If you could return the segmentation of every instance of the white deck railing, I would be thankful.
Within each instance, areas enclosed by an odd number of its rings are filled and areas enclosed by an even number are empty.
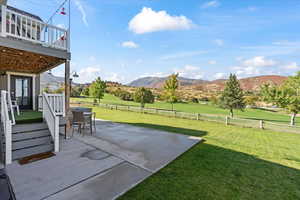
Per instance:
[[[68,30],[55,26],[45,23],[35,18],[20,14],[7,8],[7,6],[3,5],[1,7],[1,22],[0,31],[2,37],[8,37],[8,36],[23,40],[28,41],[48,47],[60,49],[65,50],[69,50],[69,34]]]
[[[46,94],[49,103],[51,107],[56,115],[65,116],[65,95],[63,94]],[[43,95],[39,95],[39,111],[43,111],[43,105],[44,101],[43,99]]]
[[[8,96],[9,96],[7,91],[1,91],[1,124],[3,129],[2,129],[4,133],[5,147],[5,164],[10,164],[12,161],[12,122],[9,117],[8,104]]]
[[[52,138],[54,142],[54,150],[55,152],[59,152],[59,117],[54,111],[49,101],[48,94],[45,93],[44,92],[42,97],[43,99],[43,115],[44,119],[46,122],[50,131]]]

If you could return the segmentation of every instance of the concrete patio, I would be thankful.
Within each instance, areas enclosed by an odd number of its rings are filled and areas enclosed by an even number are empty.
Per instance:
[[[24,200],[37,200],[41,199],[54,200],[105,200],[114,199],[121,195],[145,179],[165,166],[173,160],[196,144],[200,142],[201,138],[192,137],[161,131],[105,121],[97,121],[97,132],[91,137],[87,132],[86,136],[80,136],[75,134],[73,138],[69,140],[61,140],[61,150],[56,156],[29,164],[21,166],[16,162],[7,167],[7,171],[15,191],[17,199]]]

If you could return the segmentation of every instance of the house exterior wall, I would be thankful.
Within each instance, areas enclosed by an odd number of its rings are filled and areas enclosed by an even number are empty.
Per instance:
[[[7,75],[0,75],[0,90],[7,90]]]

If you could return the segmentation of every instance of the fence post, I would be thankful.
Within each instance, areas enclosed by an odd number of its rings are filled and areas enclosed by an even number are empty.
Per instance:
[[[260,120],[259,124],[260,122],[260,129],[264,129],[264,121],[262,120]]]
[[[176,117],[176,111],[173,111],[174,115],[175,119]]]
[[[130,111],[130,106],[127,106],[127,111]]]
[[[200,114],[198,113],[196,113],[197,117],[197,122],[199,120],[200,116]]]
[[[229,117],[227,116],[226,115],[225,120],[226,125],[229,125]]]

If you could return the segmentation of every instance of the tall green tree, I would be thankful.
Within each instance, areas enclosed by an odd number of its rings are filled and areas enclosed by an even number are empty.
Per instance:
[[[102,81],[100,77],[99,77],[91,84],[89,89],[90,95],[96,99],[98,99],[98,103],[103,98],[105,93],[106,85],[105,81]]]
[[[245,107],[243,90],[241,88],[238,80],[237,79],[236,75],[232,74],[231,73],[229,79],[226,83],[225,88],[223,91],[219,100],[219,104],[222,108],[227,109],[229,110],[231,118],[232,116],[233,118],[233,110],[236,109],[243,110]]]
[[[84,89],[82,91],[81,95],[86,96],[90,96],[90,94],[89,87],[84,87]]]
[[[268,84],[263,85],[261,88],[261,97],[262,95],[264,101],[274,104],[279,107],[286,109],[287,111],[291,113],[290,124],[290,125],[294,126],[295,124],[295,120],[297,115],[300,111],[300,71],[296,76],[292,76],[287,79],[281,86],[272,86]]]
[[[141,104],[141,108],[144,108],[146,103],[154,103],[154,96],[151,91],[152,90],[147,89],[143,87],[137,89],[134,95],[134,101],[139,103]]]
[[[178,74],[173,74],[165,81],[164,86],[163,98],[172,105],[172,110],[174,110],[174,102],[175,104],[178,100],[178,97],[177,90],[179,86],[179,83],[178,78],[179,74],[177,73]]]

